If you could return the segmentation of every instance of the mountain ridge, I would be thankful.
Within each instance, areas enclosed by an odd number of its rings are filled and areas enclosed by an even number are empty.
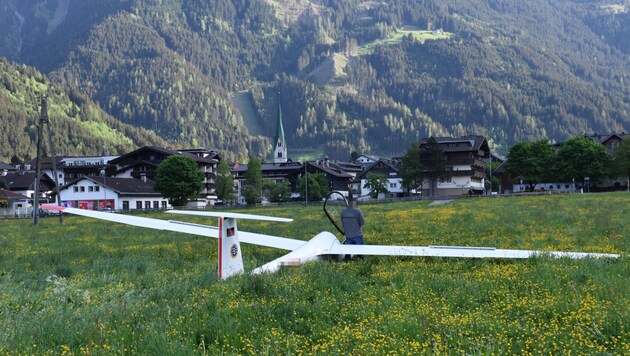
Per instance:
[[[199,0],[148,2],[129,0],[83,2],[72,0],[0,0],[0,35],[0,55],[41,68],[54,82],[91,97],[107,112],[126,123],[154,131],[174,146],[206,146],[223,151],[229,159],[242,160],[253,154],[268,155],[275,126],[276,93],[280,91],[288,145],[302,149],[322,150],[331,157],[345,158],[353,151],[395,155],[403,152],[409,144],[429,135],[454,136],[479,133],[488,137],[493,148],[501,153],[518,140],[546,138],[556,141],[591,132],[630,130],[630,61],[628,39],[620,34],[630,27],[627,3],[613,4],[597,0],[545,0],[534,3],[488,0],[473,4],[462,0],[398,0],[387,2],[329,0],[292,2],[267,0],[206,2]],[[427,30],[439,29],[454,34],[451,38],[422,42],[405,35],[398,44],[375,47],[372,53],[353,55],[361,45],[388,38],[405,25]],[[262,135],[252,135],[229,95],[245,90],[250,91]],[[64,22],[55,16],[67,4]],[[50,53],[42,57],[40,46]]]

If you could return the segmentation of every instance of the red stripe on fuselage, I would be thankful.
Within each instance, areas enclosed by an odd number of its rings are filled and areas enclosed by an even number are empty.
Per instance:
[[[218,237],[218,279],[222,281],[222,258],[223,254],[222,250],[223,242],[222,243],[223,235],[223,218],[219,216],[218,221],[218,228],[219,232]]]

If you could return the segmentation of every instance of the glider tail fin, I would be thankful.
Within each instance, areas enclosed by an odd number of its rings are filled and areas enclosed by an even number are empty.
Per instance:
[[[238,231],[236,218],[219,217],[218,258],[218,274],[219,280],[222,280],[243,272],[244,268],[242,259],[241,248],[238,236]]]

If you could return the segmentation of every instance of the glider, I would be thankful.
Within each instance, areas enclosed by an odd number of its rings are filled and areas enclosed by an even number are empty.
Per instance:
[[[324,256],[365,255],[400,256],[454,257],[463,258],[514,258],[523,259],[542,255],[560,258],[598,258],[605,257],[616,258],[620,255],[614,254],[499,249],[487,247],[419,246],[368,245],[344,245],[332,233],[325,231],[306,241],[237,230],[237,219],[248,219],[277,222],[289,222],[293,219],[257,215],[223,212],[171,210],[165,212],[172,214],[183,214],[218,218],[218,227],[178,221],[141,217],[105,212],[65,207],[49,204],[41,206],[46,209],[141,227],[199,235],[218,239],[218,278],[222,280],[244,272],[240,242],[286,250],[290,252],[253,270],[251,274],[273,273],[283,266],[294,266],[321,259]]]

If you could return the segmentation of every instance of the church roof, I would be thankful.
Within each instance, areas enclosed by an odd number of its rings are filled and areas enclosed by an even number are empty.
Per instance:
[[[277,121],[276,132],[274,140],[274,147],[277,147],[278,143],[278,141],[281,141],[283,146],[285,146],[286,145],[282,121],[282,115],[279,94],[278,96],[278,102]]]

